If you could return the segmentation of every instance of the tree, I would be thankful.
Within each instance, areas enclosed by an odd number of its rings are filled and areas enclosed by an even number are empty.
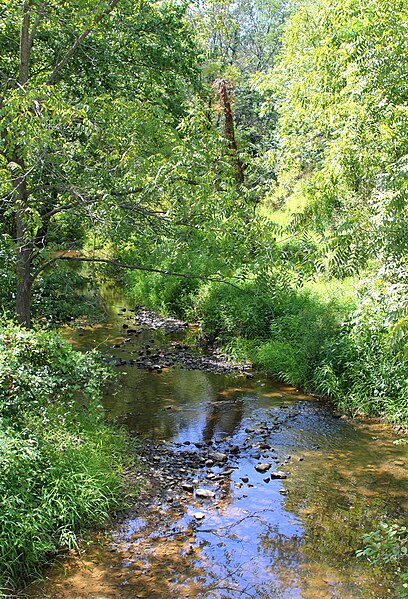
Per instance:
[[[238,146],[236,140],[231,98],[232,94],[232,85],[224,79],[217,79],[213,86],[219,97],[219,110],[224,114],[224,134],[228,144],[228,149],[230,150],[232,158],[235,164],[235,174],[238,187],[244,183],[244,173],[241,161],[238,152]]]
[[[48,234],[69,214],[75,214],[77,219],[89,221],[96,229],[116,228],[125,215],[128,221],[163,222],[163,205],[157,188],[152,197],[147,197],[152,164],[157,161],[157,145],[162,156],[168,155],[179,138],[176,128],[185,113],[189,98],[198,87],[197,60],[194,44],[181,6],[134,3],[129,0],[111,0],[95,4],[89,0],[57,2],[53,1],[28,0],[21,2],[3,2],[0,9],[3,19],[0,32],[0,132],[1,214],[9,235],[15,239],[16,299],[16,312],[19,323],[31,326],[30,301],[32,286],[37,276],[56,259],[47,246]]]
[[[263,97],[254,84],[253,80],[268,72],[273,66],[279,49],[283,23],[286,17],[287,5],[281,0],[241,0],[237,2],[214,0],[209,0],[189,10],[203,48],[205,59],[203,71],[210,83],[220,80],[231,81],[234,88],[235,108],[235,123],[242,150],[250,150],[251,156],[247,162],[253,162],[253,158],[268,149],[274,137],[276,115],[270,112],[262,114]]]
[[[270,93],[275,99],[280,114],[278,128],[280,139],[278,177],[287,194],[298,188],[308,200],[303,221],[320,233],[326,253],[332,256],[329,272],[344,275],[355,273],[371,259],[398,254],[400,259],[407,253],[406,168],[408,122],[406,108],[408,93],[404,68],[407,58],[405,0],[392,0],[381,2],[368,0],[332,2],[328,0],[300,3],[289,19],[283,38],[283,47],[276,69],[268,76]]]

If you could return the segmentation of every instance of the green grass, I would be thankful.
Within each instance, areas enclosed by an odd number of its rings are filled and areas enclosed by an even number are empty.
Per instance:
[[[316,279],[297,284],[293,272],[280,265],[267,275],[251,276],[240,283],[241,291],[229,286],[206,282],[189,289],[183,281],[175,281],[159,275],[151,277],[138,273],[131,291],[133,298],[156,309],[178,313],[201,322],[203,331],[208,338],[222,347],[233,359],[251,359],[256,366],[283,381],[328,398],[340,409],[351,414],[364,413],[384,418],[395,424],[408,425],[408,364],[406,358],[406,337],[399,330],[398,306],[404,305],[404,288],[374,278]]]
[[[123,431],[105,424],[99,399],[102,386],[108,374],[101,365],[97,354],[81,354],[72,350],[59,336],[45,331],[30,332],[11,325],[2,325],[0,331],[0,587],[13,590],[26,579],[39,573],[44,563],[58,551],[76,546],[79,533],[87,527],[104,523],[112,512],[123,504],[121,491],[122,481],[122,467],[127,459],[127,437]]]

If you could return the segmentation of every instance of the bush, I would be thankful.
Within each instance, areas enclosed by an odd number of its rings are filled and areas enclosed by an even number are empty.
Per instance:
[[[89,293],[92,288],[92,280],[76,271],[71,264],[58,264],[51,270],[41,275],[34,284],[31,302],[33,317],[37,319],[46,320],[47,325],[65,323],[81,316],[99,314],[101,307],[100,298]]]
[[[363,535],[364,547],[356,552],[356,555],[361,558],[366,558],[372,565],[381,567],[385,564],[393,564],[396,569],[396,573],[400,575],[401,585],[399,592],[400,598],[408,598],[408,592],[408,527],[396,523],[380,522],[376,529]]]
[[[252,354],[252,358],[257,365],[286,382],[296,386],[300,386],[309,391],[315,391],[314,375],[316,370],[322,363],[326,344],[337,337],[341,328],[343,320],[347,318],[352,298],[348,283],[337,283],[330,286],[323,284],[309,284],[299,289],[293,288],[286,291],[280,290],[279,299],[275,305],[275,316],[270,326],[269,339],[266,343],[262,343]]]
[[[350,312],[338,335],[326,342],[321,363],[315,371],[314,380],[317,391],[332,396],[341,408],[356,412],[363,412],[386,417],[393,422],[408,423],[408,365],[405,354],[404,339],[395,333],[399,330],[400,316],[399,312],[406,299],[406,288],[388,284],[383,281],[368,281],[360,288],[357,307]]]
[[[89,525],[102,523],[120,502],[121,469],[125,454],[126,438],[123,432],[107,426],[103,420],[103,412],[99,402],[102,385],[108,375],[95,353],[81,354],[75,351],[57,335],[42,331],[34,332],[3,324],[0,329],[0,479],[0,587],[13,587],[23,579],[37,573],[49,555],[61,549],[76,546],[78,532]]]
[[[242,337],[246,339],[267,339],[274,312],[274,300],[265,290],[257,279],[240,283],[240,289],[223,284],[213,283],[207,284],[202,287],[197,295],[193,315],[201,320],[203,329],[210,338],[224,344],[232,338],[237,337]]]
[[[10,324],[5,326],[0,325],[0,407],[3,417],[11,417],[14,423],[23,423],[27,413],[30,418],[35,414],[64,402],[65,418],[69,417],[69,410],[74,407],[73,400],[80,397],[85,400],[94,400],[93,406],[97,405],[96,401],[100,396],[101,386],[108,374],[95,352],[84,354],[74,351],[60,336],[44,330],[33,332]]]

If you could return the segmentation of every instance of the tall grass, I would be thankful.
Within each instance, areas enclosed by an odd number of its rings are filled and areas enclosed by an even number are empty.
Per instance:
[[[159,297],[162,287],[174,290],[178,284],[178,301],[173,304],[169,295],[163,307],[167,311],[178,310],[183,297],[183,314],[201,321],[203,331],[209,339],[219,344],[234,359],[251,359],[255,365],[281,380],[331,399],[339,409],[355,414],[362,413],[383,417],[394,423],[408,424],[408,365],[405,353],[404,339],[398,341],[398,306],[403,306],[405,289],[382,281],[352,278],[344,279],[316,280],[297,284],[281,266],[266,277],[253,275],[240,284],[241,291],[229,286],[205,282],[183,294],[180,290],[184,283],[167,282],[166,277],[149,278],[138,272],[137,283],[132,289],[133,297],[143,303],[150,298]],[[144,296],[145,284],[150,292]],[[160,308],[158,303],[153,302],[153,307]]]
[[[126,451],[126,436],[122,431],[106,425],[99,402],[101,387],[108,374],[101,365],[96,354],[80,354],[74,351],[58,336],[49,332],[28,332],[12,325],[2,325],[0,331],[0,588],[13,589],[25,579],[38,573],[46,560],[61,549],[76,547],[79,532],[86,527],[103,523],[112,511],[121,504],[121,471]]]

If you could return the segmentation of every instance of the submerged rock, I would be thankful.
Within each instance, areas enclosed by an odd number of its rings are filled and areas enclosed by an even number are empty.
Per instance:
[[[215,497],[215,493],[213,491],[206,489],[202,489],[200,488],[196,490],[196,497],[203,498],[208,498],[210,499]]]
[[[197,520],[201,520],[205,518],[206,516],[206,514],[202,512],[195,512],[194,514],[194,518]]]
[[[274,479],[286,479],[288,475],[286,472],[280,471],[270,472],[270,477]]]
[[[260,463],[255,466],[255,468],[258,472],[262,473],[266,472],[271,468],[271,464],[267,463]],[[277,478],[279,477],[274,477]]]
[[[219,452],[215,452],[211,454],[210,453],[210,458],[214,460],[216,462],[225,462],[227,459],[227,455],[223,453]]]

